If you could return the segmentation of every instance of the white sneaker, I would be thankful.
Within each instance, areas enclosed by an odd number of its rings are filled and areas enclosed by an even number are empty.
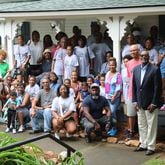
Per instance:
[[[12,130],[13,134],[16,134],[16,129],[14,129]]]
[[[10,128],[7,128],[5,131],[6,133],[9,132],[10,132]]]
[[[11,123],[10,127],[11,131],[13,127]]]
[[[56,137],[54,138],[58,138],[56,139],[60,140],[60,136],[59,133],[56,132],[54,136]]]
[[[66,132],[66,137],[69,138],[73,137],[72,136],[71,134],[67,133]]]
[[[21,125],[18,130],[18,132],[23,132],[24,129],[25,128]]]

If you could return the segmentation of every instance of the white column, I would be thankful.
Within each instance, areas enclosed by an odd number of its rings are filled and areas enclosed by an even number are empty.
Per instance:
[[[5,29],[6,46],[6,49],[8,53],[8,61],[10,69],[14,68],[13,67],[13,40],[17,33],[17,29],[19,24],[20,24],[20,20],[19,22],[10,20],[6,20]]]
[[[108,17],[106,16],[104,17],[105,16],[101,17],[98,18],[102,25],[103,24],[106,22],[105,26],[106,24],[106,26],[109,30],[108,33],[109,31],[109,36],[112,38],[113,42],[113,56],[116,58],[117,62],[117,69],[119,70],[121,62],[120,55],[120,17],[118,16]]]
[[[115,59],[116,57],[117,63],[117,68],[119,72],[121,63],[121,58],[120,51],[121,53],[120,48],[120,17],[118,16],[113,16],[113,23],[111,28],[112,30],[111,29],[111,34],[113,42],[113,50],[114,54],[113,52]]]
[[[2,49],[6,50],[5,37],[5,23],[6,22],[2,21],[0,23],[0,29],[1,43],[1,47]]]
[[[112,38],[113,42],[113,56],[116,58],[117,62],[117,67],[118,71],[120,70],[121,60],[121,49],[120,42],[126,31],[125,32],[128,23],[132,24],[134,20],[137,16],[136,15],[126,16],[121,16],[118,15],[110,17],[106,16],[98,17],[98,18],[101,23],[101,24],[105,24],[106,21],[106,27],[109,29],[108,33],[109,31],[109,36]]]
[[[8,54],[8,61],[10,69],[12,68],[13,64],[13,51],[12,36],[12,24],[11,20],[9,21],[7,21],[5,25],[5,31],[6,43],[6,47]]]

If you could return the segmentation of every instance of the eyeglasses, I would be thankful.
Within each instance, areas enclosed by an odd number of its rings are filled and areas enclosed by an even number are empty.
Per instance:
[[[142,54],[139,56],[143,57],[146,56],[150,56],[147,54]]]
[[[48,82],[42,82],[43,84],[46,83],[50,83]]]

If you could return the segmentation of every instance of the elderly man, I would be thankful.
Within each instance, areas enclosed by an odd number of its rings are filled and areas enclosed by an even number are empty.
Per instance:
[[[83,125],[85,129],[86,137],[86,142],[91,142],[91,135],[92,131],[95,131],[96,134],[99,133],[98,135],[100,135],[101,132],[103,127],[108,128],[110,127],[111,112],[109,106],[109,105],[105,97],[101,96],[100,95],[100,89],[98,84],[94,83],[91,86],[91,94],[86,97],[83,102],[83,107],[84,117],[81,122]],[[104,108],[106,110],[106,114],[102,114]]]
[[[29,133],[31,134],[41,132],[42,130],[41,126],[39,124],[39,119],[44,119],[44,132],[50,132],[51,130],[51,122],[52,118],[51,113],[51,106],[52,102],[55,97],[55,93],[54,91],[50,89],[50,80],[48,78],[44,78],[42,81],[42,83],[43,89],[42,89],[38,92],[36,96],[32,102],[32,107],[30,111],[31,117],[32,128],[33,130]]]
[[[146,149],[146,155],[150,155],[154,154],[155,150],[156,139],[157,131],[158,111],[159,106],[160,108],[161,92],[161,86],[162,88],[160,69],[156,66],[150,63],[149,60],[149,52],[144,50],[141,54],[141,58],[142,64],[135,67],[133,71],[133,95],[132,100],[138,115],[139,136],[140,140],[140,146],[133,151],[145,151]]]
[[[127,135],[126,135],[128,139],[131,139],[133,136],[135,131],[134,130],[136,119],[136,112],[132,103],[132,72],[134,68],[135,67],[140,64],[141,64],[140,54],[140,50],[139,49],[138,44],[133,44],[132,46],[131,44],[130,50],[132,58],[132,60],[128,61],[127,66],[127,71],[129,80],[130,78],[128,93],[128,98],[126,103],[127,107],[128,126]]]

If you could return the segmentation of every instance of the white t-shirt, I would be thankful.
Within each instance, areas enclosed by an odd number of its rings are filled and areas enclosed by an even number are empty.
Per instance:
[[[76,55],[74,54],[73,54],[70,56],[66,55],[64,61],[64,79],[70,79],[71,77],[71,73],[74,69],[75,68],[79,66],[78,59]]]
[[[27,85],[25,88],[25,92],[29,94],[30,96],[30,98],[32,98],[36,96],[40,89],[38,84],[36,84],[33,86]]]
[[[74,100],[75,97],[75,93],[73,88],[69,88],[69,96],[73,98]]]
[[[128,98],[128,92],[130,81],[130,77],[129,79],[127,69],[128,68],[124,67],[124,64],[121,71],[122,80],[123,84],[123,96],[125,103],[127,102]]]
[[[60,48],[55,52],[54,57],[55,62],[54,71],[56,74],[57,75],[63,75],[64,73],[64,59],[66,55],[66,49]]]
[[[100,90],[100,95],[105,97],[105,87],[101,86],[99,86]]]
[[[78,46],[76,46],[74,50],[74,52],[78,59],[79,65],[79,76],[82,77],[87,77],[89,74],[89,58],[92,59],[95,57],[94,54],[89,47],[86,46],[82,48]]]
[[[31,57],[29,61],[31,65],[36,65],[38,60],[38,59],[42,57],[43,47],[43,45],[41,41],[40,41],[36,43],[35,44],[32,40],[29,45],[29,46]]]
[[[150,49],[149,52],[149,58],[150,56],[149,60],[154,64],[158,64],[158,54],[157,50],[153,48],[154,49]]]
[[[96,38],[92,35],[90,35],[89,37],[88,35],[87,42],[88,47],[89,46],[94,43],[96,42],[95,39]]]
[[[100,73],[101,69],[101,65],[105,62],[106,58],[106,53],[107,51],[111,51],[109,47],[104,43],[92,43],[94,44],[90,45],[91,50],[93,51],[95,56],[94,61],[94,71]]]
[[[110,63],[106,62],[102,64],[101,67],[101,72],[99,73],[104,74],[102,73],[106,74],[109,70],[109,64]]]
[[[15,67],[19,68],[26,60],[29,55],[30,57],[30,50],[28,46],[29,45],[23,45],[23,46],[16,44],[18,45],[14,45],[14,57],[17,62],[17,66]]]
[[[77,112],[76,111],[76,106],[73,98],[72,97],[64,98],[63,99],[60,95],[60,97],[57,97],[53,99],[52,106],[51,110],[54,111],[55,111],[61,116],[63,116],[66,112],[71,111]]]

